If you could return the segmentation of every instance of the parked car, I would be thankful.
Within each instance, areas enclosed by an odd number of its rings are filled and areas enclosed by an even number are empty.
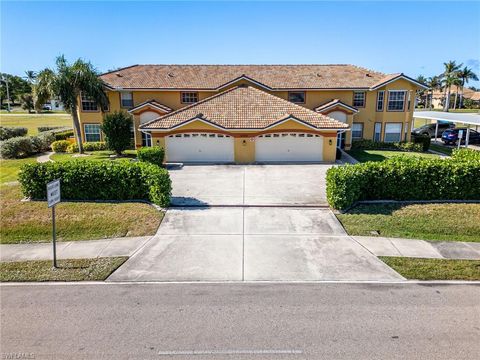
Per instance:
[[[42,110],[50,111],[52,110],[52,106],[49,104],[44,104],[42,108]]]
[[[466,138],[467,128],[456,128],[454,129],[449,129],[443,132],[442,137],[442,141],[446,144],[457,144],[460,130],[463,130],[462,138],[461,139],[461,143],[464,144]],[[471,144],[476,143],[480,143],[480,133],[474,130],[470,129],[469,143]]]
[[[427,135],[434,139],[435,136],[436,124],[427,124],[417,128],[413,129],[412,134],[415,135]],[[440,137],[442,133],[446,130],[454,127],[454,125],[450,123],[440,122],[438,124],[438,136]]]

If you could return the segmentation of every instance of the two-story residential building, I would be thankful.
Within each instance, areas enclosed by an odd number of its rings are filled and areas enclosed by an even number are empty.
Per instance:
[[[157,145],[165,147],[167,162],[228,162],[245,163],[275,161],[296,161],[300,162],[335,161],[336,146],[348,149],[356,139],[368,139],[379,141],[409,141],[416,91],[425,87],[402,73],[388,75],[351,65],[135,65],[102,74],[110,104],[106,112],[122,109],[131,113],[134,120],[132,139],[137,147]],[[84,141],[101,141],[102,137],[100,128],[102,113],[96,104],[86,97],[82,97],[79,113]]]

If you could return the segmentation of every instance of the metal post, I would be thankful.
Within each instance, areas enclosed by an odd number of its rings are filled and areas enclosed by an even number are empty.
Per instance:
[[[57,268],[56,248],[56,235],[55,216],[55,206],[56,205],[52,206],[52,229],[53,247],[53,267],[56,268]]]
[[[8,77],[6,74],[5,78],[2,78],[2,80],[4,80],[6,85],[7,97],[7,106],[8,112],[11,112],[10,101],[9,89],[8,82]]]
[[[466,134],[465,147],[468,148],[469,143],[470,129],[470,125],[468,125],[467,128]]]
[[[438,132],[438,120],[436,121],[435,134],[435,143],[437,142]]]

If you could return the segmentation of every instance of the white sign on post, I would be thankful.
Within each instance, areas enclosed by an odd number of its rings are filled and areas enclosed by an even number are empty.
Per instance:
[[[61,199],[60,184],[60,180],[58,179],[47,184],[47,199],[48,207],[51,207],[58,203],[60,203]]]

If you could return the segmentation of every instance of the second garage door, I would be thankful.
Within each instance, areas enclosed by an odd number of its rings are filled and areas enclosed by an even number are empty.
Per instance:
[[[218,163],[234,162],[234,142],[232,137],[223,134],[203,133],[188,133],[184,134],[169,135],[166,139],[167,162],[220,162]]]
[[[255,147],[256,161],[260,161],[285,162],[289,161],[294,162],[316,162],[323,161],[323,137],[319,135],[299,133],[283,133],[279,134],[267,134],[257,137]]]

